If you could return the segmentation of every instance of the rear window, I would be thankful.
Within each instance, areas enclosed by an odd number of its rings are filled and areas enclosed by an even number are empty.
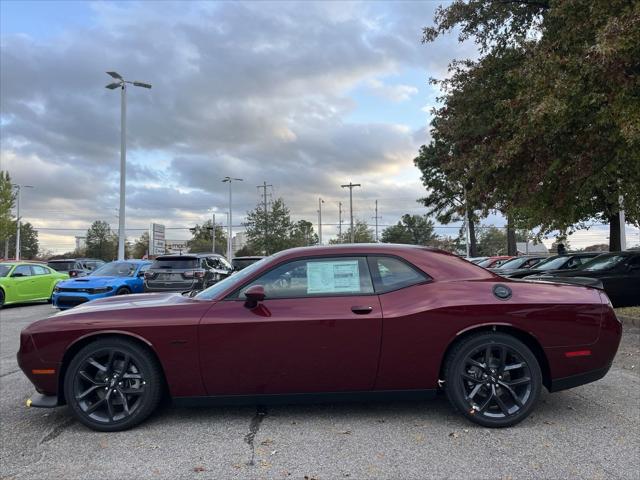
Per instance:
[[[167,258],[169,259],[159,259],[154,261],[150,268],[153,269],[193,269],[198,267],[198,261],[196,258],[184,259],[177,258],[175,259]]]
[[[75,264],[74,260],[70,262],[51,262],[47,264],[49,267],[57,271],[62,272],[67,272],[73,269],[74,269]]]

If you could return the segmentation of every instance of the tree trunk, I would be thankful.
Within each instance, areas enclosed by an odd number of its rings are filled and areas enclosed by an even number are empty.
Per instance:
[[[475,230],[475,225],[473,220],[473,216],[472,212],[468,211],[467,214],[467,219],[469,227],[469,253],[470,257],[474,257],[478,256],[477,253],[477,242]]]
[[[610,227],[609,238],[609,251],[613,252],[621,250],[620,221],[619,214],[616,214],[609,216],[609,223]]]
[[[516,235],[511,222],[508,218],[507,229],[507,255],[512,256],[517,255]]]

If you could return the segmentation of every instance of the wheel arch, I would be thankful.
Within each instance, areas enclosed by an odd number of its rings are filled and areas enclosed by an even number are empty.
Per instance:
[[[538,340],[533,334],[506,323],[491,323],[468,328],[457,333],[447,347],[440,361],[439,378],[443,378],[446,360],[450,352],[454,347],[467,338],[478,333],[485,332],[498,332],[510,335],[524,343],[532,352],[539,363],[543,379],[544,386],[549,390],[551,385],[551,376],[549,363],[543,348]]]
[[[64,381],[68,367],[71,361],[80,350],[93,342],[109,338],[113,338],[129,340],[148,351],[154,358],[162,373],[164,385],[164,392],[168,392],[166,376],[163,365],[153,345],[145,338],[130,332],[118,331],[101,331],[88,334],[77,339],[67,347],[64,353],[61,365],[59,369],[58,384],[58,404],[61,405],[67,403],[64,394]]]

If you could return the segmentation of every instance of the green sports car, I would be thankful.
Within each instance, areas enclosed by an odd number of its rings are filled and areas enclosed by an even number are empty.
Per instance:
[[[53,289],[58,282],[69,278],[67,274],[58,272],[42,264],[25,262],[4,262],[0,264],[0,306],[24,302],[29,302],[45,300],[50,300],[52,295]]]

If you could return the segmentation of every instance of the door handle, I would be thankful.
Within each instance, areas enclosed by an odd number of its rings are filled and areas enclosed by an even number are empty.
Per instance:
[[[352,312],[356,313],[357,314],[366,314],[370,313],[373,309],[373,307],[371,306],[352,306],[351,308]]]

